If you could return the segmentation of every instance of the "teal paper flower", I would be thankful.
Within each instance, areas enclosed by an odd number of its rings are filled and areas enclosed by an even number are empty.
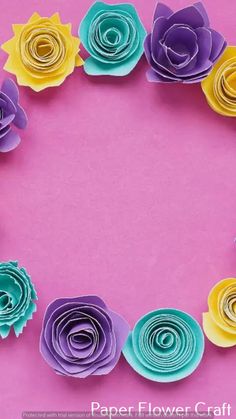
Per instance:
[[[21,334],[28,320],[31,319],[33,314],[36,310],[36,304],[32,301],[37,299],[36,292],[29,276],[24,268],[19,268],[17,262],[6,262],[0,263],[0,337],[5,338],[9,335],[11,326],[12,326],[17,337]]]
[[[153,311],[147,314],[138,321],[130,334],[123,350],[123,354],[128,362],[134,369],[138,373],[148,379],[159,382],[173,382],[184,378],[192,373],[197,367],[201,360],[204,350],[204,335],[199,325],[196,320],[186,313],[175,309],[170,309],[166,308]]]
[[[101,2],[95,2],[88,11],[80,25],[79,32],[79,36],[84,46],[91,56],[85,61],[84,68],[86,73],[90,75],[103,75],[124,76],[130,73],[136,65],[144,52],[143,44],[146,32],[140,19],[133,5],[126,3],[112,5]]]

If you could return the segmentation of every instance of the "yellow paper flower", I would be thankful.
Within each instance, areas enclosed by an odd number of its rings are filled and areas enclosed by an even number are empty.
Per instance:
[[[229,278],[221,281],[216,284],[211,291],[208,298],[208,302],[209,312],[203,314],[203,328],[206,335],[211,342],[220,347],[230,347],[236,345],[236,278]]]
[[[236,46],[228,46],[225,51],[219,60],[214,66],[212,71],[207,78],[202,81],[202,89],[206,96],[208,102],[212,109],[218,113],[225,116],[231,116],[236,117]]]
[[[40,91],[46,88],[59,85],[64,81],[67,76],[73,72],[75,66],[79,66],[83,65],[83,61],[78,54],[80,41],[79,38],[72,36],[71,31],[71,24],[61,24],[59,13],[56,13],[49,18],[41,17],[38,13],[34,13],[26,24],[13,24],[14,37],[2,45],[2,49],[7,52],[9,56],[4,68],[11,73],[16,75],[18,84],[31,87],[34,91]]]

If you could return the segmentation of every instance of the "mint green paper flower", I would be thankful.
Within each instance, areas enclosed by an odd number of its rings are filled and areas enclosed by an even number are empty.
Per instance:
[[[191,374],[197,367],[201,360],[204,350],[204,336],[200,326],[195,319],[186,313],[175,309],[166,308],[150,312],[141,318],[136,324],[133,330],[130,334],[123,349],[123,353],[126,359],[136,372],[148,379],[159,382],[173,382],[184,378]]]
[[[6,262],[0,263],[0,337],[5,338],[9,335],[11,326],[12,326],[17,337],[21,334],[28,320],[31,319],[33,314],[36,310],[36,304],[32,301],[37,299],[36,292],[29,276],[24,268],[19,268],[17,262]]]
[[[124,76],[130,73],[139,61],[144,51],[143,44],[146,32],[134,6],[127,3],[112,5],[101,2],[95,2],[88,11],[80,25],[79,32],[79,36],[84,46],[91,56],[85,61],[84,68],[86,73],[90,75],[103,75]]]

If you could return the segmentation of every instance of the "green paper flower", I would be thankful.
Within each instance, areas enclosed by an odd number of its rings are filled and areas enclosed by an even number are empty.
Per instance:
[[[32,301],[37,299],[36,292],[29,276],[24,268],[19,268],[17,262],[6,262],[0,263],[0,337],[5,338],[9,335],[11,326],[13,326],[15,333],[17,337],[21,334],[28,320],[31,319],[33,314],[36,310],[36,304]]]
[[[129,364],[133,367],[136,372],[148,379],[159,382],[173,382],[184,378],[191,374],[197,367],[201,360],[204,350],[204,335],[197,321],[185,312],[174,309],[165,308],[150,312],[141,318],[136,324],[133,330],[130,334],[123,350],[124,355]]]
[[[140,19],[133,5],[126,3],[112,5],[101,2],[95,2],[88,11],[80,25],[79,32],[79,36],[84,46],[91,56],[85,61],[84,68],[86,73],[90,75],[103,75],[124,76],[130,73],[137,64],[143,53],[144,49],[143,44],[146,32]]]

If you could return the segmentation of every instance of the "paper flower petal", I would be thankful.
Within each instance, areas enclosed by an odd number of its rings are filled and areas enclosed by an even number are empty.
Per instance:
[[[1,152],[5,153],[13,150],[19,145],[21,140],[19,134],[11,130],[9,130],[4,137],[0,139],[0,152]]]
[[[184,378],[192,373],[197,367],[201,360],[204,350],[204,337],[201,329],[198,323],[188,314],[178,310],[165,308],[154,311],[147,314],[138,321],[130,334],[123,351],[124,356],[128,362],[134,369],[138,373],[148,379],[159,382],[173,382]]]
[[[203,314],[203,328],[206,335],[211,342],[220,347],[230,347],[236,345],[236,278],[227,278],[217,283],[212,289],[208,298],[208,302],[209,312]]]
[[[203,313],[203,328],[206,335],[209,340],[216,345],[222,347],[231,347],[236,344],[236,334],[231,334],[227,332],[221,328],[214,322],[209,313]]]
[[[236,46],[229,46],[224,52],[220,59],[215,64],[212,71],[206,79],[202,81],[202,88],[208,102],[211,108],[218,113],[224,116],[229,116],[236,117],[236,87],[235,83],[236,71]]]
[[[19,134],[12,130],[12,124],[21,129],[25,128],[27,124],[27,117],[25,112],[19,103],[19,92],[17,87],[15,83],[10,79],[6,79],[3,83],[0,92],[0,152],[7,152],[12,150],[16,148],[19,144],[21,140]]]
[[[19,268],[18,263],[16,262],[2,262],[0,265],[0,336],[6,339],[12,326],[17,337],[21,334],[23,329],[26,325],[27,321],[32,318],[32,314],[36,311],[36,306],[33,300],[37,299],[36,292],[29,276],[24,268]]]
[[[14,37],[2,45],[2,49],[7,52],[9,56],[4,68],[11,73],[16,75],[18,84],[31,87],[34,91],[40,91],[46,88],[59,85],[64,81],[67,76],[73,72],[75,66],[83,65],[83,60],[78,56],[80,40],[71,34],[71,25],[61,23],[59,14],[55,14],[50,17],[41,17],[38,13],[34,13],[26,24],[21,24],[13,25]]]
[[[129,327],[126,321],[119,315],[109,309],[101,298],[96,296],[82,296],[73,298],[61,298],[54,301],[49,305],[46,311],[43,323],[40,341],[40,351],[45,360],[58,374],[81,378],[84,378],[90,375],[99,375],[109,373],[116,365],[120,357],[121,351],[129,332]]]
[[[143,53],[143,42],[146,32],[141,22],[133,5],[126,3],[112,5],[101,2],[95,2],[89,10],[80,25],[79,31],[79,35],[84,46],[91,56],[85,62],[84,68],[86,73],[90,75],[102,75],[123,76],[129,74],[137,64]]]
[[[202,3],[199,2],[175,12],[158,2],[154,15],[154,19],[152,31],[146,38],[144,45],[145,54],[148,62],[151,68],[147,74],[148,81],[155,82],[166,82],[171,83],[175,82],[192,83],[200,82],[209,74],[215,62],[223,52],[226,46],[226,42],[222,36],[217,32],[209,27],[209,20],[205,9]]]

